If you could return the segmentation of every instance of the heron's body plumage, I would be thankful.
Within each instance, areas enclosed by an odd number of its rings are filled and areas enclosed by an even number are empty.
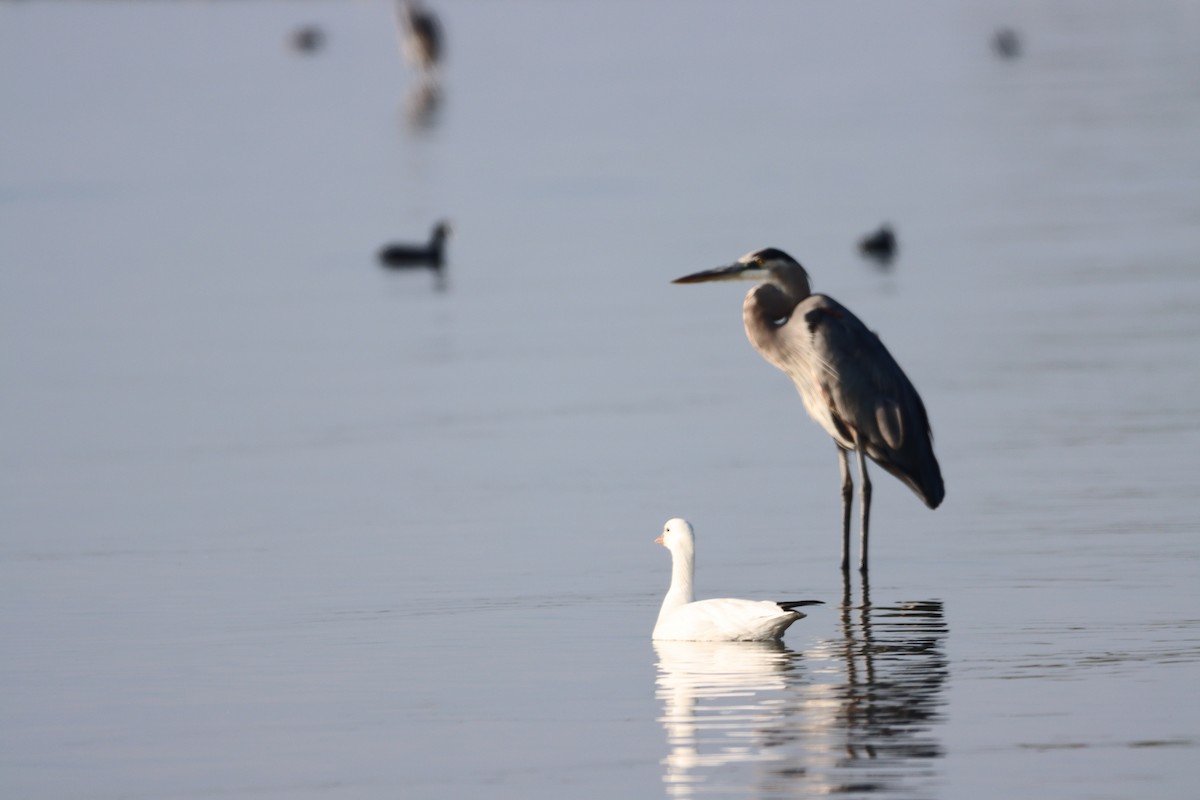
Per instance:
[[[780,290],[768,283],[749,291],[742,310],[747,336],[767,360],[791,378],[809,415],[845,450],[860,450],[911,488],[930,508],[937,508],[944,495],[943,481],[932,448],[932,434],[925,407],[916,389],[879,338],[848,309],[826,295],[812,293],[796,304],[787,318],[767,319],[762,308],[772,308],[774,301],[764,303],[761,295]]]

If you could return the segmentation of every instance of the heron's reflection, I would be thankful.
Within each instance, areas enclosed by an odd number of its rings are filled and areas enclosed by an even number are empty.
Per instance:
[[[948,663],[944,650],[948,630],[941,601],[929,600],[873,606],[865,580],[859,598],[852,598],[848,583],[844,591],[837,635],[814,644],[803,656],[778,643],[717,643],[655,642],[658,659],[657,696],[663,704],[661,721],[667,734],[669,753],[664,760],[664,780],[672,797],[727,790],[743,796],[786,793],[801,795],[878,792],[888,796],[921,796],[932,790],[933,761],[945,753],[935,730],[941,714]]]
[[[814,682],[807,711],[816,712],[809,721],[815,762],[809,765],[808,777],[821,783],[824,791],[884,791],[905,796],[930,789],[919,784],[934,772],[929,760],[945,755],[935,730],[944,702],[942,694],[948,673],[948,660],[943,649],[948,632],[941,600],[928,600],[872,605],[869,585],[864,577],[858,604],[854,605],[849,584],[844,585],[838,637],[827,640],[809,653],[814,665]]]

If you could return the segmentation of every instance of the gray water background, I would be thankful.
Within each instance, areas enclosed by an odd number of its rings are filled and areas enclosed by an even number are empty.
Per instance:
[[[1192,798],[1200,777],[1200,454],[1200,6],[1189,2],[910,3],[438,2],[450,49],[435,105],[399,58],[386,2],[0,2],[0,433],[0,794],[13,798],[738,797]],[[740,329],[741,285],[671,286],[670,279],[765,246],[783,247],[880,334],[921,391],[933,421],[948,497],[935,513],[876,469],[871,586],[837,571],[839,508],[835,451],[784,378],[755,355]],[[669,560],[651,540],[677,514],[696,524],[701,594],[825,599],[776,646],[650,645]],[[444,291],[426,274],[385,274],[372,259],[384,241],[420,238],[443,215],[455,224]],[[853,242],[885,220],[900,232],[900,258],[885,271],[858,257]],[[306,58],[287,48],[287,36],[304,22],[323,26],[328,46]],[[988,39],[1003,24],[1023,33],[1022,57],[998,60]]]

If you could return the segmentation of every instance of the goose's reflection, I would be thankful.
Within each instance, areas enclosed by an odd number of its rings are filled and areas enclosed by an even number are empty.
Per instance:
[[[773,751],[771,741],[781,721],[795,711],[800,701],[793,688],[804,680],[800,667],[800,656],[777,642],[711,642],[655,641],[654,646],[658,659],[657,696],[664,706],[661,721],[667,733],[669,753],[664,760],[664,780],[670,795],[687,797],[698,791],[710,792],[717,788],[738,789],[734,786],[715,787],[713,775],[730,765],[786,758],[786,753]]]
[[[933,761],[945,753],[936,732],[949,665],[944,650],[947,633],[942,602],[935,600],[871,605],[869,587],[864,583],[856,604],[845,586],[836,636],[818,642],[803,656],[778,643],[723,643],[655,642],[658,659],[657,696],[662,703],[662,721],[670,750],[664,761],[664,779],[669,795],[683,797],[723,790],[741,795],[877,793],[881,797],[922,796],[932,791]]]

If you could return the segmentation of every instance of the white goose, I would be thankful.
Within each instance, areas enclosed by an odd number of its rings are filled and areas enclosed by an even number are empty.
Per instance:
[[[670,587],[664,599],[652,636],[652,640],[719,641],[765,641],[778,640],[792,623],[806,616],[795,608],[824,602],[815,600],[778,602],[723,598],[694,601],[694,534],[691,525],[685,519],[673,518],[665,524],[662,535],[654,541],[667,547],[672,556],[672,577]]]

